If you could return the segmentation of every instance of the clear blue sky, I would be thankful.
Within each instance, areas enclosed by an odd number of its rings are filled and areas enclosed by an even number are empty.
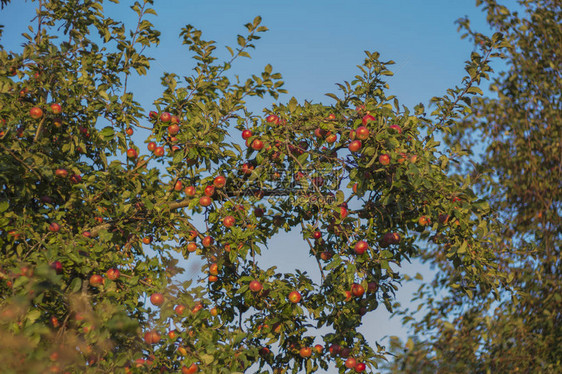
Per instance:
[[[149,76],[134,80],[131,88],[137,100],[150,110],[152,101],[160,95],[159,77],[165,70],[188,76],[193,65],[186,48],[180,45],[179,32],[181,27],[191,24],[203,30],[205,38],[217,41],[220,53],[226,57],[225,43],[235,47],[237,34],[245,31],[243,25],[259,14],[269,30],[258,42],[250,60],[244,59],[234,70],[243,77],[261,71],[266,64],[271,63],[274,71],[283,74],[289,94],[281,97],[279,101],[287,101],[292,95],[301,100],[330,103],[331,99],[324,96],[325,92],[336,92],[335,83],[352,79],[364,58],[364,50],[380,52],[382,60],[395,60],[394,77],[390,78],[390,93],[396,95],[401,103],[411,107],[420,102],[427,104],[431,97],[443,94],[447,88],[459,84],[464,74],[464,64],[473,48],[467,40],[461,40],[453,21],[468,14],[475,29],[487,30],[484,15],[476,8],[474,0],[466,0],[340,1],[329,0],[271,1],[186,1],[154,1],[158,16],[150,19],[162,33],[160,46],[148,53],[156,58]],[[273,241],[263,257],[264,266],[278,266],[281,271],[291,271],[296,266],[309,271],[318,279],[316,262],[309,258],[307,248],[298,233],[281,235]],[[33,16],[33,2],[15,0],[0,13],[0,23],[6,26],[1,43],[5,48],[16,50],[22,41],[20,36]],[[383,308],[365,317],[362,330],[372,344],[386,335],[406,336],[398,320],[388,321],[388,313]],[[420,271],[426,280],[431,278],[431,270],[415,263],[403,269],[412,275]],[[399,291],[399,299],[406,302],[415,287],[411,285]],[[257,112],[273,101],[269,100],[261,103],[252,102],[251,108]],[[116,7],[106,1],[108,9]],[[133,21],[134,17],[131,11],[128,20]]]

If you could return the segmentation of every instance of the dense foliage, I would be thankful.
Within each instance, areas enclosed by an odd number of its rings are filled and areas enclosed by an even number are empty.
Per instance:
[[[470,157],[460,166],[475,180],[479,195],[487,197],[495,214],[493,247],[498,255],[498,266],[507,274],[511,287],[498,298],[483,287],[471,301],[453,291],[448,297],[432,299],[427,297],[440,288],[440,278],[449,277],[453,270],[445,263],[438,264],[444,271],[437,280],[419,293],[429,312],[415,324],[415,331],[422,334],[410,342],[405,352],[397,341],[394,352],[401,355],[393,365],[393,372],[516,373],[558,373],[562,371],[562,267],[560,256],[562,245],[562,99],[562,2],[548,0],[519,2],[520,11],[503,6],[492,0],[481,1],[491,27],[504,35],[505,43],[500,50],[508,69],[494,76],[490,85],[491,97],[474,99],[474,110],[453,127],[447,142],[470,151]],[[462,19],[459,24],[480,48],[488,39],[485,35],[472,30],[468,19]]]
[[[283,94],[281,76],[269,66],[244,80],[232,79],[231,70],[239,58],[246,57],[265,28],[258,18],[246,25],[246,36],[239,36],[227,62],[216,58],[214,42],[204,40],[201,32],[188,24],[179,34],[197,64],[193,71],[164,74],[162,94],[149,109],[142,108],[126,84],[133,74],[147,74],[151,65],[146,53],[161,37],[146,17],[156,14],[150,0],[130,6],[139,17],[135,25],[126,25],[105,15],[101,0],[79,1],[39,0],[36,19],[17,52],[0,48],[0,292],[0,354],[3,372],[192,372],[224,373],[250,371],[311,372],[330,366],[360,372],[374,367],[386,348],[370,346],[357,328],[365,314],[382,306],[390,309],[401,276],[392,267],[421,254],[429,241],[439,248],[442,260],[458,271],[446,284],[470,296],[476,288],[496,289],[501,282],[487,237],[489,208],[472,190],[471,179],[451,173],[448,159],[462,151],[454,145],[449,153],[441,151],[434,135],[469,110],[470,98],[480,90],[475,86],[489,71],[488,60],[500,37],[489,40],[485,54],[474,53],[467,65],[468,78],[438,101],[434,122],[420,105],[411,111],[387,94],[390,61],[380,62],[378,53],[368,53],[358,75],[341,85],[333,105],[313,104],[293,98],[254,115],[246,108],[247,97]],[[267,243],[277,232],[298,227],[322,275],[320,284],[315,284],[306,272],[280,273],[274,268],[261,269],[257,255],[267,250]],[[203,276],[194,283],[182,277],[183,267],[196,257],[204,260]],[[140,133],[146,144],[134,144]]]

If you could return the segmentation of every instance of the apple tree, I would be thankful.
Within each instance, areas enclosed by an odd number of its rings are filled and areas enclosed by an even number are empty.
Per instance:
[[[560,99],[562,88],[562,64],[560,45],[562,38],[562,6],[559,1],[518,1],[518,7],[504,6],[493,0],[477,1],[482,8],[492,29],[505,35],[499,52],[508,66],[490,80],[490,96],[473,100],[473,110],[452,126],[446,143],[467,150],[458,167],[472,175],[478,195],[488,197],[494,213],[490,244],[496,248],[498,268],[507,276],[508,285],[498,298],[482,287],[471,300],[454,291],[440,300],[426,298],[440,288],[439,279],[420,293],[428,312],[414,324],[418,337],[392,366],[392,372],[423,372],[424,368],[459,373],[490,372],[559,373],[562,369],[562,275],[560,257],[562,245],[561,221],[562,159],[562,107]],[[471,29],[469,19],[461,19],[458,23],[479,50],[488,48],[490,37]],[[439,278],[449,278],[454,271],[444,261],[437,261],[442,271]],[[440,260],[428,252],[428,258]]]
[[[402,276],[398,271],[400,264],[421,255],[428,241],[441,243],[440,256],[459,271],[450,282],[468,294],[479,284],[495,286],[494,253],[485,243],[488,208],[472,191],[470,178],[452,174],[447,166],[453,150],[441,148],[435,133],[467,107],[463,100],[476,92],[475,85],[488,70],[488,56],[473,55],[467,66],[473,78],[465,80],[456,98],[443,104],[436,121],[426,114],[423,105],[409,110],[387,93],[391,61],[381,61],[378,53],[368,53],[355,78],[340,85],[331,105],[289,99],[254,114],[245,106],[248,97],[277,97],[283,93],[281,75],[268,66],[244,80],[231,75],[237,60],[246,57],[266,28],[255,17],[224,61],[215,56],[216,43],[204,39],[201,31],[188,24],[179,32],[184,46],[192,54],[195,66],[191,72],[164,73],[161,94],[150,108],[142,108],[128,86],[130,79],[150,72],[149,48],[159,43],[160,35],[148,19],[156,14],[151,0],[137,1],[130,7],[139,20],[130,26],[105,14],[102,0],[78,2],[38,0],[37,15],[16,52],[0,47],[0,252],[0,354],[5,372],[193,372],[223,373],[251,371],[300,372],[337,367],[340,372],[372,371],[387,351],[379,343],[372,347],[358,330],[364,315],[382,306],[390,310]],[[311,257],[317,261],[320,283],[296,266],[291,274],[260,266],[260,255],[266,253],[269,240],[280,231],[298,231]],[[200,278],[189,281],[182,272],[195,258],[203,261]]]

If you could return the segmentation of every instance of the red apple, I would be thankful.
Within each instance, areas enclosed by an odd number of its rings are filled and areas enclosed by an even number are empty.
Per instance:
[[[251,291],[256,293],[261,291],[263,288],[262,284],[258,281],[256,280],[250,281],[249,288]]]
[[[62,111],[61,105],[56,103],[54,103],[50,105],[50,107],[51,111],[55,114],[60,114]]]
[[[275,115],[271,114],[273,115],[268,115],[266,118],[266,122],[271,123],[278,124],[279,122],[279,117],[276,115]]]
[[[155,142],[149,142],[147,146],[148,151],[153,152],[154,152],[157,146]]]
[[[359,241],[355,244],[354,249],[355,253],[359,255],[363,254],[369,248],[368,244],[364,241],[360,240],[362,241]]]
[[[133,159],[137,157],[138,155],[137,151],[133,148],[131,148],[127,150],[127,157]]]
[[[165,123],[167,123],[171,121],[171,114],[167,112],[165,112],[160,115],[160,120]]]
[[[128,127],[125,131],[127,135],[132,136],[134,134],[134,130],[130,127]]]
[[[186,366],[182,366],[182,374],[193,374],[197,372],[198,371],[198,367],[197,364],[194,363],[188,367]]]
[[[242,133],[242,138],[245,140],[249,139],[253,134],[252,133],[250,130],[244,130]]]
[[[212,203],[212,199],[208,196],[202,196],[199,200],[199,204],[204,207],[207,207],[211,205]]]
[[[322,354],[323,350],[323,346],[319,344],[318,344],[314,346],[314,349],[318,354]]]
[[[360,373],[365,371],[366,370],[366,366],[365,363],[357,363],[354,369],[357,373]]]
[[[60,225],[58,223],[54,222],[52,222],[49,226],[49,230],[52,232],[58,232],[60,229]]]
[[[327,136],[325,140],[326,142],[331,144],[332,143],[336,142],[337,140],[337,135],[335,134],[331,134]]]
[[[252,149],[253,149],[257,151],[261,150],[264,146],[263,142],[261,140],[257,139],[255,139],[252,143],[251,145]]]
[[[54,269],[57,274],[61,274],[63,270],[63,269],[62,265],[60,261],[55,261],[50,264],[50,266],[53,270]]]
[[[180,129],[179,125],[177,124],[173,124],[168,127],[168,134],[171,135],[175,135],[179,133]]]
[[[205,195],[210,197],[214,195],[215,191],[215,189],[214,185],[210,185],[205,188],[204,193]]]
[[[223,188],[226,184],[226,178],[223,176],[218,176],[214,179],[213,184],[216,188]]]
[[[335,356],[340,354],[341,352],[341,346],[337,344],[333,344],[329,347],[329,351],[332,356]]]
[[[345,362],[345,367],[349,369],[351,369],[355,368],[356,364],[356,360],[352,357],[349,357]]]
[[[325,261],[329,261],[332,257],[332,253],[328,251],[324,251],[320,253],[320,258]]]
[[[375,117],[369,114],[366,114],[362,119],[362,124],[365,126],[368,122],[375,121]]]
[[[147,332],[146,332],[144,336],[144,341],[148,344],[155,344],[159,342],[161,338],[161,336],[156,331],[152,330]]]
[[[321,238],[322,237],[322,233],[319,231],[314,231],[312,235],[314,239],[318,239],[317,240]]]
[[[150,111],[149,114],[149,118],[154,120],[157,119],[158,115],[159,114],[155,111]]]
[[[360,150],[362,146],[362,142],[359,140],[354,140],[349,144],[348,149],[352,152],[356,152]]]
[[[148,237],[144,237],[142,240],[143,243],[148,245],[149,243],[150,245],[153,240],[154,239],[150,236],[146,236]]]
[[[68,175],[68,171],[65,169],[57,169],[55,172],[55,176],[63,178],[66,178]]]
[[[205,236],[202,241],[202,245],[205,247],[209,247],[213,244],[214,240],[211,236]]]
[[[418,220],[419,225],[424,226],[429,225],[430,223],[430,218],[426,216],[421,216]]]
[[[154,155],[158,157],[160,157],[164,155],[165,153],[164,147],[159,146],[154,149]]]
[[[42,117],[43,116],[43,112],[41,108],[37,107],[32,107],[29,112],[31,117],[34,119],[38,119]]]
[[[383,165],[389,165],[390,163],[390,156],[387,154],[383,154],[379,156],[379,163]]]
[[[183,189],[183,185],[181,180],[180,180],[176,181],[176,182],[174,186],[174,190],[177,191],[181,191]]]
[[[291,303],[299,303],[301,299],[301,294],[297,291],[291,291],[293,292],[289,293],[288,298]]]
[[[303,358],[307,358],[311,356],[312,354],[312,348],[310,347],[302,347],[299,351],[299,355]]]
[[[89,280],[90,285],[95,286],[93,287],[99,286],[103,284],[103,279],[101,275],[99,275],[95,274],[91,276]]]
[[[226,216],[223,220],[223,223],[225,227],[232,227],[235,223],[235,219],[234,217],[229,215],[230,216]]]
[[[175,313],[178,315],[182,315],[186,308],[186,306],[181,304],[178,304],[174,309]]]
[[[155,306],[161,306],[164,302],[164,296],[160,293],[153,293],[150,297],[150,299],[151,303]]]
[[[365,291],[364,287],[360,284],[357,283],[353,283],[351,287],[351,293],[356,297],[362,297],[365,292]]]
[[[212,275],[218,275],[218,264],[216,263],[211,263],[209,267],[209,273]]]
[[[361,140],[365,140],[368,139],[370,134],[369,129],[364,126],[360,126],[356,131],[356,135],[357,139]]]
[[[117,280],[120,276],[120,272],[119,270],[115,268],[110,268],[112,269],[107,270],[106,274],[107,278],[113,281]]]
[[[191,197],[195,196],[196,192],[196,190],[194,186],[187,186],[184,191],[187,196]]]

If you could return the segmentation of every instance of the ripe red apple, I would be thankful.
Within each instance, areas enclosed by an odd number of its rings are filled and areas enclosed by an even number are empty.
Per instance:
[[[214,240],[211,236],[205,236],[202,241],[202,245],[205,247],[209,247],[213,244]]]
[[[61,105],[56,103],[54,103],[50,105],[50,107],[51,111],[55,114],[60,114],[62,111]]]
[[[375,121],[375,117],[369,114],[366,114],[362,119],[362,124],[365,126],[368,122]]]
[[[299,351],[299,355],[303,358],[307,358],[311,356],[312,354],[312,348],[310,347],[302,347]]]
[[[279,122],[279,117],[276,115],[275,115],[271,114],[273,115],[268,115],[266,118],[266,122],[271,123],[278,124]]]
[[[322,233],[319,231],[314,231],[312,237],[313,235],[313,238],[318,240],[319,239],[322,237]]]
[[[202,196],[199,200],[199,204],[204,207],[207,207],[211,205],[212,203],[212,199],[208,196]]]
[[[354,250],[356,254],[361,255],[369,248],[368,244],[364,241],[361,240],[356,243],[354,247]]]
[[[186,308],[186,306],[181,304],[179,304],[175,306],[174,310],[177,315],[182,315]]]
[[[153,238],[150,236],[146,236],[148,237],[144,237],[142,240],[143,243],[148,245],[149,244],[152,242]]]
[[[424,226],[429,225],[430,223],[430,218],[426,216],[421,216],[418,220],[419,225]]]
[[[360,150],[362,146],[362,142],[359,140],[354,140],[349,144],[348,149],[352,152],[356,152]]]
[[[230,216],[226,216],[223,220],[223,223],[225,227],[232,227],[235,223],[235,219],[234,217],[229,215]]]
[[[176,182],[174,186],[174,190],[177,191],[181,191],[183,189],[183,185],[181,180],[180,180],[176,181]]]
[[[256,280],[250,281],[249,288],[251,291],[256,293],[261,291],[263,288],[262,284],[258,281]]]
[[[216,188],[223,188],[226,184],[226,178],[223,176],[218,176],[214,179],[213,184]]]
[[[314,346],[314,350],[319,354],[322,354],[323,350],[323,346],[319,344],[317,344]]]
[[[150,111],[149,114],[149,118],[154,120],[157,119],[158,115],[159,114],[155,111]]]
[[[242,133],[242,138],[245,140],[249,139],[253,134],[252,133],[250,130],[244,130]]]
[[[110,268],[112,269],[107,270],[106,274],[107,278],[113,281],[117,280],[120,276],[120,272],[119,270],[115,268]]]
[[[195,252],[197,250],[197,246],[196,243],[192,242],[191,242],[187,244],[187,248],[188,252]]]
[[[49,230],[52,232],[58,232],[60,229],[60,225],[58,223],[54,222],[52,222],[49,226]]]
[[[366,370],[366,366],[365,363],[357,363],[354,369],[357,373],[360,373],[365,371]]]
[[[43,112],[41,108],[37,107],[32,107],[30,110],[30,116],[34,119],[38,119],[42,117],[43,116]]]
[[[218,264],[216,263],[211,263],[209,267],[209,273],[212,275],[218,275]]]
[[[242,169],[241,169],[244,174],[251,174],[254,169],[254,166],[250,164],[246,163],[245,162],[242,166]]]
[[[179,133],[180,129],[179,125],[177,124],[173,124],[169,126],[168,127],[168,134],[171,135],[175,135]]]
[[[345,300],[346,302],[350,301],[352,299],[352,295],[351,291],[347,290],[345,292],[344,290]]]
[[[125,131],[127,135],[132,136],[134,134],[134,130],[130,127],[127,127]]]
[[[347,217],[348,213],[348,211],[346,207],[342,206],[340,208],[340,212],[339,216],[342,220]]]
[[[215,191],[215,189],[214,185],[210,185],[205,188],[204,193],[205,195],[210,197],[214,195]]]
[[[198,367],[197,364],[194,363],[188,367],[186,366],[182,366],[182,374],[193,374],[197,372],[198,371]]]
[[[337,135],[335,134],[331,134],[327,136],[325,140],[326,142],[331,144],[337,141]]]
[[[160,115],[160,120],[165,123],[167,123],[171,121],[171,114],[167,112],[165,112]]]
[[[257,139],[256,139],[252,142],[251,147],[256,151],[257,151],[261,150],[264,146],[263,142],[261,140]]]
[[[156,143],[154,142],[149,142],[147,146],[148,151],[153,152],[154,152],[157,147]]]
[[[297,291],[292,291],[288,296],[289,301],[293,303],[299,303],[301,299],[301,294]]]
[[[196,190],[194,186],[187,186],[184,191],[187,196],[191,197],[195,196],[196,192]]]
[[[320,253],[320,258],[325,261],[329,261],[332,257],[332,253],[328,251],[324,251]]]
[[[62,265],[60,261],[55,261],[50,264],[50,266],[53,270],[54,269],[57,274],[61,274],[63,270],[63,269]]]
[[[150,299],[151,303],[155,306],[161,306],[164,302],[164,296],[160,293],[153,293],[150,297]]]
[[[68,171],[65,169],[57,169],[55,172],[55,176],[62,178],[66,178],[68,175]]]
[[[365,140],[369,138],[370,133],[369,129],[364,126],[360,126],[356,131],[356,135],[357,139],[361,140]]]
[[[103,279],[101,275],[99,275],[95,274],[91,276],[89,280],[90,285],[94,286],[95,287],[99,286],[103,284]]]
[[[176,330],[172,330],[168,332],[168,337],[172,340],[176,340],[177,338],[177,334]]]
[[[365,292],[365,291],[364,287],[360,284],[357,283],[353,283],[351,287],[351,293],[356,297],[362,297]]]
[[[383,154],[379,156],[379,163],[383,165],[389,165],[390,163],[390,156],[387,154]]]
[[[357,362],[356,361],[353,357],[349,357],[345,362],[345,367],[349,369],[351,369],[355,368]]]
[[[144,336],[144,341],[148,344],[155,344],[159,342],[161,338],[161,336],[155,330],[151,330],[151,331],[146,332]]]
[[[155,147],[153,152],[155,156],[160,157],[164,155],[165,153],[164,147],[158,146],[159,147]]]
[[[137,157],[138,155],[137,151],[133,148],[131,148],[127,150],[127,157],[133,159]]]

